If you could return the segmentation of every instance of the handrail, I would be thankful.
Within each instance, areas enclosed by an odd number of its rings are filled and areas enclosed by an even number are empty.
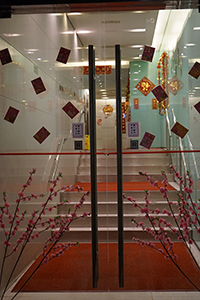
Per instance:
[[[64,136],[61,141],[59,150],[58,151],[59,155],[58,153],[57,155],[54,160],[55,160],[55,163],[53,169],[52,176],[51,176],[49,181],[51,182],[55,179],[58,166],[60,158],[60,154],[62,151],[64,144],[67,139],[68,138],[64,138]]]
[[[176,123],[176,118],[173,107],[171,110],[172,112],[174,124]]]
[[[181,154],[182,158],[184,167],[185,175],[187,174],[187,167],[184,153],[183,152]],[[182,141],[180,137],[178,137],[179,141],[179,147],[181,151],[183,151],[183,146]],[[171,108],[172,112],[174,124],[176,123],[176,118],[175,113],[173,107],[172,110]]]
[[[192,152],[193,161],[195,170],[197,175],[198,181],[200,178],[197,165],[195,157],[194,152]],[[187,135],[187,138],[190,150],[194,151],[193,150],[193,146],[189,137],[189,135]]]
[[[166,120],[168,129],[169,137],[171,137],[171,133],[170,124],[168,112],[168,111],[167,107],[165,110],[166,114]]]

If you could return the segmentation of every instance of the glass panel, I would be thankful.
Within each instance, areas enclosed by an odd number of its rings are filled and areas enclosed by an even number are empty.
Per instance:
[[[95,50],[96,110],[97,178],[98,199],[99,279],[97,290],[112,291],[118,290],[118,256],[117,181],[116,112],[115,45],[119,43],[121,50],[122,128],[123,167],[123,188],[126,197],[123,201],[124,221],[124,252],[125,266],[129,272],[133,263],[130,259],[136,254],[132,237],[139,239],[142,246],[154,238],[148,231],[156,231],[156,241],[163,238],[162,232],[166,232],[173,241],[177,241],[177,236],[172,235],[170,223],[177,230],[177,222],[170,216],[172,212],[167,201],[168,197],[174,213],[179,219],[177,205],[177,191],[182,193],[183,201],[190,202],[193,224],[189,220],[189,238],[199,245],[198,224],[193,205],[197,204],[200,197],[199,190],[199,156],[200,148],[198,135],[199,125],[199,94],[198,80],[188,73],[195,62],[199,60],[199,31],[198,22],[199,14],[197,10],[123,11],[105,10],[102,3],[102,11],[54,14],[13,15],[10,19],[0,19],[0,42],[1,58],[0,71],[1,89],[0,104],[2,115],[0,122],[1,128],[1,192],[7,191],[11,205],[10,210],[13,215],[17,194],[32,168],[38,169],[30,188],[33,194],[46,194],[60,171],[64,177],[58,184],[58,188],[67,185],[84,187],[85,192],[90,189],[90,129],[88,63],[88,45],[93,45]],[[77,276],[70,276],[71,290],[95,291],[92,287],[91,216],[72,223],[70,231],[65,232],[72,242],[80,241],[80,252],[85,264],[87,256],[88,262],[89,277],[83,281],[83,286],[76,287]],[[82,193],[77,191],[66,191],[53,199],[52,205],[58,205],[56,212],[50,209],[43,217],[47,222],[49,217],[71,214]],[[31,245],[16,272],[15,277],[41,252],[43,241],[41,238],[31,240]],[[142,286],[129,286],[130,278],[136,278],[135,282],[139,281],[135,274],[129,277],[125,271],[125,290],[153,289],[146,277],[142,282]],[[27,211],[25,219],[44,202],[38,197],[26,205],[22,203],[23,209]],[[159,85],[162,87],[169,97],[163,100],[153,94],[151,90]],[[167,199],[163,186],[163,170],[170,181]],[[169,168],[172,163],[183,179],[183,185],[179,188],[179,180]],[[91,212],[91,198],[87,196],[81,212]],[[34,89],[32,81],[40,77],[46,89],[40,93],[42,86]],[[67,57],[63,53],[58,57],[60,47],[70,50],[68,61],[58,61]],[[153,58],[147,61],[152,49],[144,55],[145,46],[155,47]],[[187,182],[187,170],[195,182],[190,185],[194,193],[187,192],[191,182]],[[155,185],[150,185],[145,175],[138,174],[141,170],[151,176]],[[13,261],[9,260],[3,280],[4,285]],[[147,224],[147,219],[156,214],[156,229],[154,223]],[[176,121],[190,131],[183,137],[184,128],[177,127]],[[1,235],[1,249],[5,249],[5,236]],[[163,231],[159,226],[161,218],[166,220]],[[55,227],[45,233],[46,238],[54,233]],[[148,189],[150,193],[147,203],[145,196]],[[12,239],[18,238],[21,232],[19,231]],[[1,233],[5,232],[1,220]],[[151,214],[144,218],[149,208]],[[12,59],[12,63],[8,60],[8,52]],[[144,248],[138,248],[141,255]],[[38,131],[43,127],[42,136]],[[80,259],[77,269],[81,269]],[[1,206],[5,199],[0,199]],[[166,285],[165,290],[172,288]],[[59,284],[63,283],[60,277]],[[68,251],[74,252],[74,248]]]

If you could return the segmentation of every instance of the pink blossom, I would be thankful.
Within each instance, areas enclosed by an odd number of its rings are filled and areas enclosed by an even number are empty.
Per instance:
[[[68,188],[65,186],[64,186],[60,189],[65,190]]]
[[[164,250],[163,249],[159,249],[158,250],[160,253],[164,253]]]
[[[17,247],[14,247],[13,250],[15,253],[17,251]]]
[[[146,242],[145,241],[141,241],[140,244],[142,247],[146,245]]]
[[[87,217],[88,215],[88,213],[87,212],[83,212],[82,216],[83,214],[83,217]]]
[[[161,213],[160,212],[160,211],[157,207],[155,210],[156,215],[157,214]]]
[[[153,187],[154,185],[155,187],[158,185],[158,181],[154,181],[153,183]]]
[[[138,203],[134,203],[133,205],[136,209],[138,207]]]
[[[54,190],[52,186],[49,190],[51,192],[55,191]]]
[[[24,197],[24,193],[22,191],[18,193],[18,196],[22,198]]]
[[[5,223],[1,223],[0,227],[4,229],[5,227]]]
[[[48,211],[52,211],[53,209],[54,208],[50,207],[49,206]]]

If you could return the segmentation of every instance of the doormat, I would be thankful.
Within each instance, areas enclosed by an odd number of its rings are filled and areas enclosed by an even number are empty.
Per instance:
[[[118,243],[99,243],[99,279],[97,288],[92,288],[92,247],[90,243],[82,243],[77,247],[72,247],[63,255],[58,258],[53,259],[46,264],[41,266],[35,273],[22,290],[24,292],[59,292],[68,291],[75,292],[116,291],[192,291],[196,289],[193,286],[174,265],[170,260],[166,260],[164,256],[148,246],[144,247],[135,243],[124,243],[124,287],[119,288],[118,283]],[[178,264],[189,278],[193,281],[198,288],[200,288],[200,272],[191,258],[187,249],[184,243],[174,242],[174,250],[178,257]],[[12,292],[16,292],[22,285],[38,264],[42,257],[38,257],[13,288]],[[160,243],[156,243],[157,247],[161,247]]]

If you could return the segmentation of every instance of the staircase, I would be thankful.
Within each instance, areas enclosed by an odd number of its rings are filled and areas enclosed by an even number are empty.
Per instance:
[[[146,181],[145,177],[138,174],[140,170],[147,172],[153,178],[159,181],[163,180],[163,176],[161,174],[161,170],[166,172],[169,182],[174,180],[173,179],[169,169],[169,159],[166,153],[158,154],[144,154],[123,154],[123,182],[137,182]],[[102,191],[97,192],[98,212],[98,234],[99,242],[116,242],[118,237],[118,230],[117,226],[118,222],[117,215],[117,192],[113,191]],[[133,236],[147,240],[152,240],[152,236],[140,228],[138,228],[130,221],[133,217],[139,222],[148,222],[138,208],[134,208],[131,202],[125,199],[123,203],[124,223],[124,241],[129,242],[132,240]],[[117,182],[117,176],[116,155],[97,155],[97,182]],[[91,242],[91,217],[78,220],[71,224],[70,231],[62,236],[62,241],[67,241]],[[77,181],[82,183],[86,182],[90,182],[90,155],[82,155],[80,158],[77,175]],[[67,199],[71,202],[70,203],[59,207],[58,214],[66,214],[69,208],[73,209],[74,205],[77,203],[81,196],[79,192],[63,192],[61,195],[60,201]],[[151,191],[149,198],[150,204],[149,208],[154,209],[159,208],[161,212],[164,208],[168,209],[167,203],[162,197],[159,191]],[[145,203],[144,199],[145,193],[139,190],[137,191],[129,191],[125,192],[126,197],[130,196],[136,199],[141,204]],[[80,211],[91,212],[91,200],[89,195]],[[176,202],[176,190],[170,190],[169,195],[170,201]],[[159,214],[159,216],[164,218],[174,225],[170,217],[166,217],[166,215]]]

